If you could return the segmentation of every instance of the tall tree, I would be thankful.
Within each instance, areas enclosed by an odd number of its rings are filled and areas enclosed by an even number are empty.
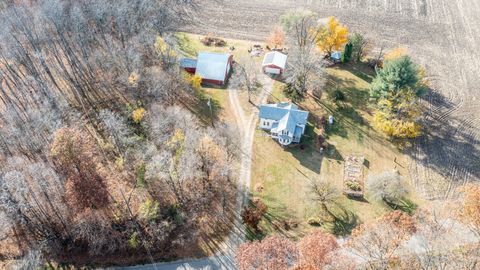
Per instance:
[[[285,270],[295,265],[298,259],[298,251],[294,242],[286,238],[278,236],[270,236],[260,241],[256,241],[245,243],[238,248],[236,255],[236,262],[240,270],[255,269],[272,269]]]
[[[285,44],[286,39],[286,35],[284,31],[281,27],[277,26],[271,31],[271,32],[268,38],[267,39],[267,44],[273,48],[273,49],[282,48]]]
[[[91,208],[98,209],[106,206],[109,201],[109,197],[104,178],[100,175],[98,166],[102,163],[97,157],[98,153],[94,144],[88,135],[83,131],[77,129],[65,128],[61,128],[55,132],[54,139],[51,148],[51,156],[59,171],[63,173],[67,178],[66,188],[68,201],[73,208],[80,212],[87,208]]]
[[[305,265],[309,265],[314,267],[314,269],[323,269],[324,266],[329,263],[332,258],[330,256],[332,252],[339,248],[339,246],[334,236],[323,232],[319,230],[313,232],[302,238],[298,244],[300,256],[300,263]]]
[[[395,211],[374,222],[360,225],[352,231],[352,237],[348,240],[348,245],[355,254],[363,258],[368,264],[371,269],[389,269],[389,265],[396,259],[400,248],[409,237],[416,232],[416,227],[413,218],[402,212]]]
[[[362,35],[362,34],[358,33],[354,33],[350,36],[349,40],[352,45],[352,55],[353,59],[355,62],[359,62],[364,58],[365,58],[368,53],[370,49],[370,44],[367,38]]]
[[[420,82],[419,73],[419,69],[408,56],[403,56],[394,60],[386,61],[383,68],[377,70],[377,75],[372,82],[370,94],[372,98],[378,99],[381,98],[389,98],[395,95],[399,91],[403,89],[408,88],[413,90],[420,95],[420,92],[416,91],[419,87],[418,83]]]
[[[334,17],[329,17],[326,25],[322,26],[318,29],[318,33],[316,37],[317,46],[318,46],[320,50],[330,55],[333,51],[337,51],[341,49],[348,41],[348,27],[341,25],[339,21]]]

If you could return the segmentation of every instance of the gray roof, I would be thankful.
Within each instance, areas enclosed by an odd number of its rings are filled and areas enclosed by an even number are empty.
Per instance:
[[[331,58],[335,60],[341,60],[342,56],[342,52],[336,51],[331,54]]]
[[[200,76],[203,79],[208,79],[213,80],[224,81],[226,76],[229,59],[231,55],[229,54],[212,53],[206,52],[202,52],[198,54],[196,70],[196,74]]]
[[[274,65],[283,69],[285,69],[287,59],[287,55],[284,54],[277,51],[274,51],[267,53],[264,58],[262,66],[273,65]]]
[[[180,67],[185,68],[196,68],[197,64],[197,60],[196,59],[188,58],[182,58],[180,61]]]
[[[270,119],[278,122],[278,126],[275,127],[276,131],[287,130],[293,134],[295,134],[296,129],[297,125],[306,125],[309,112],[299,110],[297,105],[286,103],[280,103],[276,104],[268,104],[260,106],[259,118]]]

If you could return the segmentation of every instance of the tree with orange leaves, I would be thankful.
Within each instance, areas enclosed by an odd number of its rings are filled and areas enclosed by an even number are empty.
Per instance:
[[[267,44],[275,49],[280,48],[281,48],[284,46],[286,37],[285,33],[281,27],[277,26],[271,31],[270,35],[267,40]]]
[[[463,202],[461,207],[460,216],[464,222],[468,224],[474,232],[480,235],[480,185],[476,184],[468,184],[463,188],[464,194]]]
[[[332,16],[331,18],[330,16],[326,25],[319,28],[316,42],[319,49],[330,55],[333,51],[337,51],[343,48],[343,47],[348,41],[348,34],[349,32],[347,27],[341,24],[336,18]]]
[[[98,209],[107,205],[109,201],[109,197],[104,179],[99,172],[99,161],[96,157],[97,153],[95,145],[89,135],[82,130],[71,128],[60,128],[54,134],[54,140],[51,146],[50,155],[58,171],[65,175],[67,179],[66,186],[66,199],[70,206],[77,211],[80,212],[88,208]]]
[[[298,250],[294,242],[284,237],[276,236],[271,236],[259,241],[247,242],[238,248],[236,256],[236,261],[240,270],[255,269],[266,269],[285,270],[290,268],[295,265],[298,259]]]
[[[330,259],[329,255],[339,247],[338,243],[333,235],[317,230],[312,233],[302,238],[298,244],[300,255],[300,261],[302,265],[309,265],[317,269],[322,269],[323,266],[328,263]]]

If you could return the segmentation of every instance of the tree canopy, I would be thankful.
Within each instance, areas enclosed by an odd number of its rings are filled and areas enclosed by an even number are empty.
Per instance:
[[[409,88],[415,90],[417,90],[419,86],[418,84],[420,80],[419,75],[419,67],[415,64],[412,61],[409,56],[403,56],[399,58],[387,61],[382,69],[377,69],[377,75],[372,82],[370,91],[371,97],[376,99],[383,98],[387,98],[395,94],[402,89]]]

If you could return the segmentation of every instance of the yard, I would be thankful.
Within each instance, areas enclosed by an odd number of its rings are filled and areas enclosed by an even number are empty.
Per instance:
[[[308,97],[298,105],[310,112],[310,124],[302,141],[303,147],[283,148],[260,130],[256,130],[253,147],[253,157],[251,188],[252,197],[260,197],[270,209],[260,225],[263,234],[281,233],[297,239],[316,226],[308,225],[308,220],[319,219],[319,207],[311,202],[310,188],[312,181],[321,179],[329,182],[337,188],[339,195],[336,204],[330,207],[338,219],[320,224],[325,230],[338,234],[348,234],[356,224],[377,218],[391,208],[369,199],[368,192],[364,200],[352,200],[341,194],[343,183],[344,158],[351,154],[360,154],[365,157],[364,176],[389,170],[396,169],[409,181],[408,168],[410,160],[398,147],[371,128],[370,124],[372,116],[368,102],[368,88],[374,74],[373,70],[363,64],[348,64],[327,69],[328,79],[321,99]],[[249,41],[226,39],[227,45],[223,47],[212,47],[203,45],[200,41],[201,35],[178,33],[177,38],[179,45],[188,57],[193,57],[200,51],[233,53],[236,62],[248,56],[248,49],[255,44],[262,44]],[[208,124],[210,112],[206,102],[211,97],[215,117],[229,123],[235,123],[234,115],[229,105],[229,92],[222,89],[202,87],[199,91],[204,104],[198,104]],[[335,125],[327,127],[325,135],[328,146],[322,154],[315,148],[317,136],[320,131],[316,122],[323,116],[334,115]],[[282,91],[283,83],[275,81],[269,102],[288,101]],[[252,107],[247,101],[247,94],[240,91],[239,96],[241,105],[248,114]],[[344,101],[333,101],[335,90],[340,90],[345,96]],[[420,205],[426,203],[417,198],[413,188],[409,197],[415,204]],[[262,57],[255,59],[260,67]],[[231,46],[236,47],[233,52],[228,51]],[[260,186],[264,189],[260,192],[256,191]]]
[[[341,192],[343,185],[343,172],[344,160],[347,155],[354,154],[365,155],[364,175],[374,174],[389,170],[396,169],[409,181],[408,168],[410,160],[391,142],[371,128],[370,124],[372,116],[368,104],[368,88],[374,72],[362,63],[327,68],[328,80],[321,100],[310,96],[298,104],[310,113],[310,126],[302,140],[302,147],[288,148],[284,149],[278,143],[267,137],[263,131],[257,131],[254,143],[251,191],[253,196],[262,198],[269,208],[267,216],[262,222],[263,233],[279,232],[292,237],[300,237],[314,227],[308,224],[308,220],[318,219],[319,207],[312,202],[310,189],[312,181],[321,179],[329,182]],[[354,225],[380,216],[390,209],[386,206],[369,199],[368,192],[364,200],[354,200],[340,194],[332,208],[336,219],[321,225],[325,230],[338,234],[348,234]],[[327,127],[325,135],[328,146],[322,154],[315,146],[316,135],[320,132],[313,122],[317,119],[333,114],[336,123]],[[282,94],[282,83],[276,82],[270,101],[284,101],[289,100]],[[332,97],[337,89],[345,95],[344,101],[334,101]],[[411,187],[411,200],[418,205],[425,203],[418,199]],[[264,190],[258,192],[260,185]]]

